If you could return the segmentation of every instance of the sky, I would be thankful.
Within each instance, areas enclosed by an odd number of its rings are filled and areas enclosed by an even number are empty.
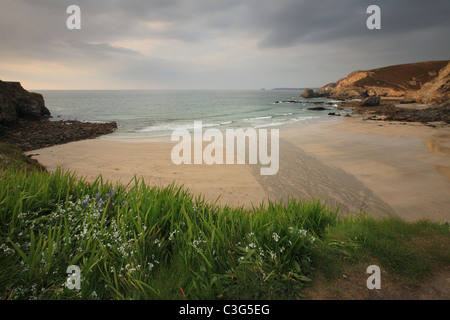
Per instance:
[[[46,90],[60,89],[81,90],[225,89],[270,89],[279,87],[316,88],[344,77],[356,70],[367,70],[390,65],[423,61],[448,60],[450,56],[450,1],[446,0],[248,0],[48,0],[0,0],[0,81],[20,81],[25,89]],[[380,29],[369,30],[365,23],[371,15],[367,13],[367,8],[375,3],[381,10]],[[67,20],[71,18],[66,9],[71,5],[77,5],[81,10],[81,30],[69,30]]]

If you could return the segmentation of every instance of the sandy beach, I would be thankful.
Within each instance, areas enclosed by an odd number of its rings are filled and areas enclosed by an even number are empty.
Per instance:
[[[126,184],[136,176],[143,179],[150,185],[165,186],[174,182],[179,185],[183,185],[195,196],[202,195],[209,201],[217,200],[222,204],[249,206],[259,204],[263,201],[284,199],[291,197],[306,199],[319,198],[326,201],[331,206],[340,206],[341,212],[353,214],[364,211],[373,216],[397,216],[407,221],[426,219],[434,221],[450,221],[450,128],[433,128],[419,124],[406,124],[364,120],[354,117],[330,122],[287,127],[280,130],[280,164],[278,174],[271,176],[260,176],[260,165],[176,165],[171,162],[171,151],[177,142],[171,142],[170,137],[145,139],[116,139],[106,136],[100,138],[75,142],[32,151],[27,153],[51,170],[58,167],[73,171],[89,180],[94,180],[99,174],[113,182],[119,181]]]

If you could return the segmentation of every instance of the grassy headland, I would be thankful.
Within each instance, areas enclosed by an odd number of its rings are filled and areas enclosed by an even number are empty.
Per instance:
[[[26,157],[9,145],[1,145],[0,208],[0,299],[275,299],[328,298],[331,289],[335,298],[343,297],[338,289],[329,288],[345,275],[348,279],[354,275],[360,278],[359,286],[366,288],[366,269],[368,265],[378,264],[382,271],[382,293],[387,282],[411,289],[418,288],[437,269],[448,269],[450,258],[449,246],[450,234],[449,225],[423,221],[410,224],[397,219],[375,220],[364,215],[352,216],[329,208],[321,201],[301,201],[293,198],[288,202],[267,203],[250,209],[228,207],[207,202],[201,197],[195,198],[181,187],[171,185],[164,188],[151,187],[141,180],[135,179],[127,185],[113,185],[99,176],[95,182],[89,183],[70,172],[49,173],[34,164],[40,170],[34,170]],[[81,271],[81,290],[71,290],[65,286],[69,265],[77,265]],[[316,285],[316,279],[329,284],[322,296]]]

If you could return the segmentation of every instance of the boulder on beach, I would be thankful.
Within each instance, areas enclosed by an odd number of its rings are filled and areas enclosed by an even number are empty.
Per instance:
[[[376,106],[380,105],[381,99],[381,97],[377,96],[372,96],[365,99],[361,102],[361,106]]]
[[[306,110],[319,111],[328,110],[330,110],[325,108],[325,107],[318,106],[320,107],[311,107]]]

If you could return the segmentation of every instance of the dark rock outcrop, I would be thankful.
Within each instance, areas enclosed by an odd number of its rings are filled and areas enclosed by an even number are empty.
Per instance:
[[[50,117],[50,111],[46,108],[43,96],[41,94],[29,92],[23,88],[19,82],[8,82],[0,81],[0,123],[5,123],[17,121],[20,118],[38,120]]]
[[[6,82],[0,81],[0,142],[4,142],[18,146],[23,151],[28,151],[51,146],[80,140],[89,139],[114,132],[117,128],[117,123],[113,122],[107,123],[92,123],[77,121],[49,121],[50,112],[46,107],[42,94],[29,92],[24,89],[19,82]]]
[[[324,107],[318,106],[320,107],[311,107],[306,110],[317,111],[319,111],[330,110]]]
[[[380,105],[381,99],[379,96],[373,96],[365,99],[361,102],[361,106],[376,106]]]
[[[450,104],[447,103],[442,106],[436,107],[431,107],[423,109],[404,108],[393,106],[382,106],[371,108],[363,108],[357,109],[356,113],[360,113],[363,115],[363,119],[368,120],[390,121],[411,122],[418,122],[426,124],[433,123],[450,124]]]
[[[308,98],[315,98],[319,97],[319,94],[315,92],[311,89],[305,89],[303,94],[299,97]]]
[[[17,122],[0,125],[0,142],[4,142],[18,146],[23,151],[29,151],[75,141],[94,138],[114,132],[117,128],[117,123],[113,122],[107,123],[92,123],[77,121],[52,121],[48,120],[38,121],[28,121],[20,118]]]

